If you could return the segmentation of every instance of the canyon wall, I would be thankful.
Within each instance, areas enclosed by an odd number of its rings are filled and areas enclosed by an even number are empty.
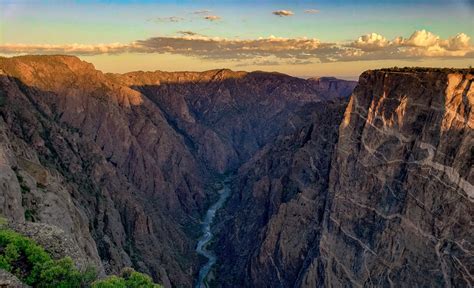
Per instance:
[[[330,106],[316,113],[322,118],[313,118],[300,133],[284,137],[265,153],[255,156],[251,165],[239,169],[235,190],[226,212],[220,240],[216,246],[221,262],[217,270],[218,286],[231,287],[235,283],[249,287],[357,287],[361,286],[414,287],[470,287],[473,282],[473,242],[472,225],[473,205],[474,121],[472,111],[474,100],[473,75],[467,70],[406,69],[367,71],[361,77],[340,122],[333,122],[339,118],[326,115]],[[335,123],[340,123],[337,133]],[[337,115],[337,110],[329,115]]]
[[[354,91],[339,130],[339,139],[334,156],[334,163],[330,177],[329,199],[325,231],[320,242],[321,255],[306,272],[303,282],[305,286],[312,287],[314,280],[322,276],[324,283],[336,286],[344,284],[374,286],[407,286],[468,287],[473,284],[473,242],[472,223],[474,212],[474,169],[474,117],[472,110],[474,103],[473,75],[463,71],[456,73],[441,71],[389,71],[368,71],[361,76],[358,88]]]

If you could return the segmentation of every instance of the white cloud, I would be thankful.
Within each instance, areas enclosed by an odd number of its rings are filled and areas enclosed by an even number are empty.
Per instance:
[[[458,33],[457,35],[448,39],[444,46],[449,50],[459,50],[468,49],[470,44],[470,37],[467,35],[463,33]]]
[[[0,53],[9,54],[57,54],[80,55],[114,54],[117,54],[127,52],[134,44],[128,44],[112,43],[110,44],[98,44],[94,45],[74,44],[55,45],[45,44],[32,45],[30,44],[8,44],[0,45]]]
[[[428,47],[433,46],[439,43],[440,37],[428,31],[424,30],[418,30],[420,31],[415,31],[410,37],[403,42],[403,44],[407,46],[424,47]]]
[[[367,51],[379,50],[389,45],[389,41],[386,38],[379,34],[375,33],[371,33],[359,37],[356,41],[352,42],[352,47],[359,48],[362,50]]]
[[[316,14],[320,12],[320,10],[314,9],[308,9],[304,10],[304,13],[309,14]]]
[[[276,10],[278,11],[273,11],[272,14],[282,17],[295,15],[294,14],[292,11],[288,10]]]
[[[371,33],[360,37],[355,41],[351,42],[347,47],[359,49],[364,53],[358,53],[355,57],[366,59],[401,59],[412,58],[435,57],[469,57],[474,50],[474,48],[470,43],[470,37],[464,33],[460,33],[447,39],[442,39],[437,35],[425,30],[419,30],[411,34],[410,37],[406,38],[400,36],[390,41],[381,35],[375,33]]]

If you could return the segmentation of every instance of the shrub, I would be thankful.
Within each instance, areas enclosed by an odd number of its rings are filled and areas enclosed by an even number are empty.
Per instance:
[[[33,241],[15,232],[8,230],[0,230],[0,268],[14,274],[21,280],[27,284],[36,287],[72,287],[81,287],[88,286],[96,278],[96,274],[91,267],[84,272],[82,272],[76,269],[72,260],[68,257],[58,260],[53,260],[47,252]]]
[[[151,277],[145,274],[138,272],[131,268],[124,268],[121,272],[120,277],[114,275],[98,281],[94,282],[92,286],[94,288],[113,288],[117,287],[122,288],[161,288],[162,286],[154,283]]]
[[[108,277],[102,280],[99,280],[93,283],[92,286],[94,288],[124,288],[128,287],[126,285],[125,279],[119,277],[114,275],[110,276],[108,276]]]
[[[154,284],[150,276],[149,276],[145,274],[134,271],[130,274],[130,275],[127,280],[126,278],[127,287],[130,288],[141,288],[139,287],[148,288],[157,288],[162,286],[155,284]]]
[[[130,268],[123,269],[120,276],[110,276],[102,280],[93,281],[97,279],[97,274],[94,268],[90,267],[83,271],[79,271],[75,266],[71,258],[67,257],[57,260],[52,259],[50,255],[41,247],[32,240],[13,231],[5,229],[0,229],[0,269],[3,269],[15,275],[23,282],[31,286],[41,288],[80,288],[84,287],[103,288],[160,288],[163,286],[153,283],[151,276],[138,272]]]

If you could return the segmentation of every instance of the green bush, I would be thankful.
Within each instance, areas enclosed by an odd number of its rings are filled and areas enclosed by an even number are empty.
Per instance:
[[[32,240],[13,231],[5,229],[0,229],[0,269],[3,269],[15,275],[23,282],[31,286],[41,288],[80,288],[84,287],[103,288],[160,288],[163,286],[153,283],[152,278],[145,274],[140,273],[130,268],[123,269],[120,276],[110,276],[102,280],[96,280],[97,274],[94,268],[90,267],[84,271],[80,271],[76,268],[72,259],[68,257],[57,260],[52,259],[50,255],[41,247]]]
[[[114,275],[110,276],[108,276],[108,277],[102,280],[97,281],[92,284],[92,287],[95,288],[124,288],[128,287],[126,285],[125,279],[119,277]]]
[[[162,286],[154,283],[151,277],[145,274],[136,271],[131,268],[126,268],[121,271],[120,277],[114,275],[98,281],[94,282],[92,286],[94,288],[117,288],[115,287],[122,288],[161,288]]]
[[[96,278],[96,274],[91,267],[83,272],[76,269],[72,260],[68,257],[58,260],[53,260],[47,252],[33,241],[15,232],[8,230],[0,230],[0,268],[12,273],[27,284],[36,287],[65,287],[87,287]]]

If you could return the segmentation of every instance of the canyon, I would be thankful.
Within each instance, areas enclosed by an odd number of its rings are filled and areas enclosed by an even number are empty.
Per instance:
[[[278,73],[233,71],[225,69],[200,72],[133,72],[122,74],[103,73],[90,64],[72,56],[20,56],[0,59],[0,215],[15,223],[31,222],[57,227],[77,245],[76,263],[93,263],[102,274],[116,273],[128,265],[150,275],[166,287],[194,287],[202,268],[210,261],[208,282],[211,287],[317,287],[401,286],[472,287],[474,270],[472,219],[474,212],[474,140],[472,107],[474,103],[473,71],[468,69],[383,69],[364,72],[357,83],[329,77],[302,79]],[[218,192],[225,177],[226,199]],[[211,239],[200,238],[208,231]],[[205,246],[195,252],[198,242]]]

